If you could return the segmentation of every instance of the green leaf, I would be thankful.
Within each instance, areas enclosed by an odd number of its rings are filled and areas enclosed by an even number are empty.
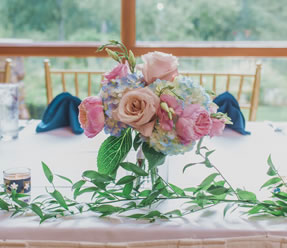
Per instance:
[[[100,189],[105,190],[106,190],[106,188],[107,184],[105,183],[99,182],[95,180],[93,180],[92,183]]]
[[[199,155],[200,153],[201,147],[202,141],[203,143],[203,138],[202,138],[198,141],[197,145],[196,154]]]
[[[0,208],[3,210],[9,211],[9,204],[0,198]]]
[[[252,201],[256,201],[257,199],[255,194],[251,192],[239,189],[237,189],[237,193],[239,197],[241,200]]]
[[[123,205],[126,206],[128,207],[125,209],[130,209],[128,210],[133,209],[137,207],[136,202],[130,201],[132,202],[129,202]]]
[[[164,214],[171,217],[174,215],[178,216],[182,216],[182,214],[180,210],[179,209],[175,209],[175,210],[170,211]]]
[[[271,157],[271,153],[268,157],[267,164],[268,162],[269,168],[267,173],[269,176],[273,176],[277,174],[276,172],[275,165],[274,167]]]
[[[149,165],[149,170],[150,170],[155,167],[161,165],[165,162],[165,157],[167,156],[162,153],[156,151],[145,142],[144,142],[142,146],[143,152],[145,156],[148,161]]]
[[[110,136],[102,143],[98,153],[97,161],[98,171],[102,174],[109,174],[115,171],[115,170],[120,162],[124,160],[131,148],[132,144],[132,140],[131,129],[129,128],[125,130],[120,137]]]
[[[72,189],[79,189],[87,182],[84,180],[79,180],[79,181],[74,184],[73,183]]]
[[[20,207],[25,208],[29,206],[26,202],[19,200],[17,199],[19,198],[16,198],[12,200],[20,206]]]
[[[42,219],[43,218],[43,214],[41,208],[35,204],[33,202],[31,205],[31,210]]]
[[[116,200],[114,199],[116,198],[111,195],[105,192],[99,192],[101,191],[98,192],[99,196],[106,198],[109,200]]]
[[[186,165],[185,165],[183,169],[183,173],[184,173],[186,169],[190,167],[201,163],[190,163]]]
[[[29,194],[19,193],[14,193],[16,194],[12,196],[14,196],[14,199],[24,198],[25,197],[29,197]]]
[[[118,207],[117,207],[110,205],[106,204],[108,205],[102,205],[98,207],[91,208],[92,211],[99,212],[105,214],[110,214],[118,212],[122,210],[122,208]]]
[[[142,217],[143,218],[147,218],[150,219],[148,218],[160,217],[161,215],[161,214],[158,210],[155,210],[151,211],[147,214]]]
[[[61,206],[67,210],[68,210],[68,207],[64,198],[60,192],[56,190],[53,191],[55,192],[50,193],[52,197],[56,198],[55,199],[59,204]]]
[[[221,195],[227,193],[229,190],[227,188],[220,186],[211,185],[207,190],[207,192],[213,195]]]
[[[45,175],[48,180],[52,185],[53,182],[53,175],[51,171],[47,165],[43,162],[42,163],[42,167]]]
[[[131,182],[134,182],[132,181],[136,179],[136,177],[134,176],[126,176],[124,177],[123,177],[120,179],[119,180],[116,184],[117,185],[127,184]]]
[[[151,190],[145,190],[139,193],[139,197],[147,197],[151,192]]]
[[[190,188],[185,188],[182,190],[189,192],[196,192],[198,189],[195,187],[188,187]]]
[[[260,210],[264,208],[262,205],[257,205],[255,206],[248,211],[248,214],[253,215],[251,214],[256,214],[260,212]]]
[[[212,168],[213,167],[209,159],[207,157],[204,162],[205,166],[208,168]]]
[[[219,174],[218,173],[214,173],[205,178],[199,186],[200,187],[202,188],[206,186],[209,186],[213,181]]]
[[[89,170],[88,171],[84,171],[82,175],[82,177],[85,177],[97,182],[101,182],[102,183],[111,181],[115,180],[113,178],[107,175],[101,174],[95,171]]]
[[[159,190],[157,190],[152,193],[149,195],[144,199],[140,202],[141,207],[142,206],[146,206],[151,205],[156,198],[161,194],[161,192],[163,189]]]
[[[140,133],[138,133],[135,137],[133,143],[133,147],[136,152],[137,150],[142,143],[141,136],[140,138]]]
[[[276,193],[272,194],[279,198],[283,200],[287,201],[287,194],[283,192],[278,192],[280,193]]]
[[[125,216],[125,217],[137,219],[143,218],[142,217],[146,215],[144,214],[131,214],[133,215]]]
[[[78,197],[79,196],[86,193],[90,193],[97,192],[99,189],[96,187],[87,187],[89,188],[85,188],[81,190],[77,191],[77,192],[74,196]]]
[[[45,221],[52,218],[56,218],[56,215],[54,214],[46,214],[48,215],[44,215],[41,219],[40,224],[41,224]]]
[[[234,205],[234,203],[230,204],[228,204],[225,206],[223,214],[224,216],[225,217],[229,209],[231,209]]]
[[[181,196],[185,196],[184,190],[183,190],[177,186],[170,183],[169,184],[169,185],[173,190],[175,193]]]
[[[64,180],[70,183],[71,184],[73,184],[73,182],[68,178],[67,177],[56,174],[55,175]]]
[[[120,163],[120,166],[126,170],[133,172],[137,175],[142,176],[148,176],[148,173],[146,172],[138,166],[135,164],[128,162],[122,162],[124,163]]]
[[[283,207],[287,207],[287,202],[282,202],[284,201],[277,200],[276,203],[281,206]]]
[[[133,187],[133,182],[129,182],[131,183],[126,184],[123,189],[123,193],[127,198],[129,196],[132,191]]]
[[[206,152],[205,155],[206,158],[210,156],[214,151],[215,153],[215,150],[213,150]]]
[[[277,177],[275,177],[270,179],[262,185],[260,189],[261,189],[268,186],[276,184],[281,181],[281,179]]]

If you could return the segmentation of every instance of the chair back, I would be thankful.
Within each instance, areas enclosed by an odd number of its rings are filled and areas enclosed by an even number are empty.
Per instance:
[[[250,74],[228,73],[219,73],[197,72],[180,72],[180,75],[191,77],[195,77],[199,78],[200,85],[205,85],[205,79],[211,78],[212,82],[212,91],[217,95],[221,92],[217,92],[218,88],[218,78],[224,78],[225,84],[224,90],[229,92],[233,94],[239,103],[241,108],[249,110],[249,121],[256,121],[256,114],[258,106],[259,99],[259,95],[261,76],[261,64],[257,62],[256,66],[256,70],[254,74]],[[246,81],[247,83],[247,78],[251,79],[252,84],[249,90],[251,93],[250,100],[246,103],[242,103],[241,98],[243,91],[243,86]],[[231,85],[237,81],[238,87],[235,85]],[[239,83],[238,81],[239,78]]]
[[[79,87],[79,75],[81,74],[87,75],[87,96],[91,96],[92,94],[92,76],[97,75],[99,75],[101,79],[100,81],[102,81],[104,77],[104,71],[80,70],[58,69],[51,69],[50,66],[50,62],[47,58],[45,61],[44,59],[45,79],[46,92],[47,98],[47,102],[48,104],[52,101],[53,97],[53,90],[52,75],[57,75],[61,77],[62,91],[65,92],[70,91],[67,89],[66,76],[69,74],[74,76],[73,78],[74,84],[75,96],[79,97],[80,90]]]
[[[0,70],[0,82],[2,82],[6,83],[10,82],[11,76],[11,66],[12,60],[9,58],[8,57],[5,61],[4,68],[4,70]]]

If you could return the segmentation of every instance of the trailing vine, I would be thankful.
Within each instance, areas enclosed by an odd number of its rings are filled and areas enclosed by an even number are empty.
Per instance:
[[[158,219],[166,219],[177,218],[213,207],[219,204],[225,203],[224,214],[231,209],[235,209],[239,207],[246,209],[246,215],[260,215],[287,216],[287,194],[279,190],[273,191],[274,187],[280,188],[287,185],[273,164],[270,155],[267,162],[269,166],[267,174],[273,177],[263,184],[261,188],[266,188],[272,191],[271,199],[259,201],[254,193],[241,189],[235,189],[228,181],[223,174],[216,166],[211,163],[210,156],[214,151],[202,145],[202,140],[197,144],[196,155],[201,157],[202,161],[185,165],[184,170],[191,170],[193,166],[204,166],[214,171],[204,179],[199,185],[185,188],[181,188],[171,183],[165,181],[162,177],[158,176],[150,189],[143,188],[135,184],[137,180],[148,176],[150,172],[149,169],[144,170],[136,164],[122,161],[124,157],[121,152],[122,159],[119,159],[118,165],[131,174],[118,179],[114,175],[101,173],[97,171],[88,170],[82,173],[82,178],[76,182],[72,182],[69,178],[60,175],[54,174],[43,161],[42,166],[46,178],[51,186],[46,195],[40,195],[27,204],[22,199],[28,195],[16,193],[13,189],[11,194],[6,193],[4,184],[0,193],[0,209],[11,212],[11,216],[23,215],[32,212],[39,217],[41,223],[50,219],[76,215],[86,212],[92,212],[101,217],[113,215],[117,215],[123,217],[137,219],[144,219],[152,222]],[[157,202],[178,200],[185,200],[184,209],[173,209],[167,212],[158,211],[155,206]],[[54,184],[55,176],[69,183],[73,194],[72,198],[65,196]],[[89,195],[91,200],[87,202],[78,201],[78,197],[83,195]],[[124,149],[125,153],[130,150],[124,145],[125,139],[121,138],[120,142],[124,148],[118,147],[116,149]],[[155,166],[161,166],[155,160],[155,156],[149,156]],[[139,139],[135,138],[134,142],[134,146],[138,148]],[[125,133],[122,137],[130,137],[130,133]],[[161,155],[156,158],[162,160]],[[129,138],[125,141],[131,143]]]

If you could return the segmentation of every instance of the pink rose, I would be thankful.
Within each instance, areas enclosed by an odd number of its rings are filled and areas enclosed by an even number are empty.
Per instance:
[[[144,77],[145,81],[148,85],[152,83],[157,79],[171,81],[171,83],[178,74],[178,62],[176,57],[169,54],[164,53],[160,52],[151,52],[142,56],[142,59],[144,63],[138,67],[142,72]]]
[[[113,118],[126,124],[134,128],[139,131],[142,135],[147,137],[151,136],[155,123],[155,115],[159,107],[159,103],[160,101],[158,97],[151,90],[147,88],[139,88],[137,89],[129,90],[124,93],[116,110],[113,111]]]
[[[110,72],[106,74],[105,73],[105,78],[109,81],[113,79],[119,78],[126,77],[130,72],[129,68],[128,63],[122,64],[121,63],[119,64]]]
[[[176,124],[176,131],[179,138],[182,144],[187,145],[191,143],[189,142],[195,141],[199,139],[204,136],[209,134],[211,128],[212,122],[209,114],[208,111],[198,104],[190,104],[185,107],[182,114],[179,118]]]
[[[168,106],[168,107],[173,109],[174,113],[173,112],[173,116],[177,115],[177,116],[181,115],[182,111],[182,108],[175,97],[170,95],[164,94],[163,93],[160,97],[160,101],[163,102],[165,102]],[[159,107],[157,114],[159,118],[159,122],[162,129],[167,131],[171,131],[173,127],[173,120],[170,120],[168,114],[164,109],[160,108]]]
[[[221,135],[225,127],[225,121],[226,120],[222,119],[211,118],[212,122],[212,126],[209,134],[210,137],[217,136]]]
[[[79,119],[81,126],[84,130],[85,135],[89,138],[91,138],[95,136],[102,130],[104,126],[105,120],[103,109],[102,100],[98,97],[92,96],[84,99],[79,106]]]

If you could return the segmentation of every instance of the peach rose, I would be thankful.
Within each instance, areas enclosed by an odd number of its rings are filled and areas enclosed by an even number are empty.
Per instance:
[[[165,80],[169,81],[173,81],[174,79],[178,74],[178,62],[176,57],[169,54],[164,53],[160,52],[151,52],[142,56],[143,64],[139,65],[138,69],[142,71],[144,78],[144,79],[147,84],[148,85],[152,83],[157,79]]]
[[[84,130],[85,135],[89,138],[91,138],[95,136],[102,130],[104,126],[105,120],[103,109],[102,100],[98,97],[92,96],[84,99],[79,106],[79,121],[81,125],[81,126]]]
[[[154,94],[150,89],[146,88],[137,88],[139,89],[129,90],[124,93],[121,99],[118,107],[113,112],[113,118],[126,124],[134,128],[138,131],[144,136],[148,137],[151,136],[155,123],[155,115],[159,107],[160,102],[159,97]]]

